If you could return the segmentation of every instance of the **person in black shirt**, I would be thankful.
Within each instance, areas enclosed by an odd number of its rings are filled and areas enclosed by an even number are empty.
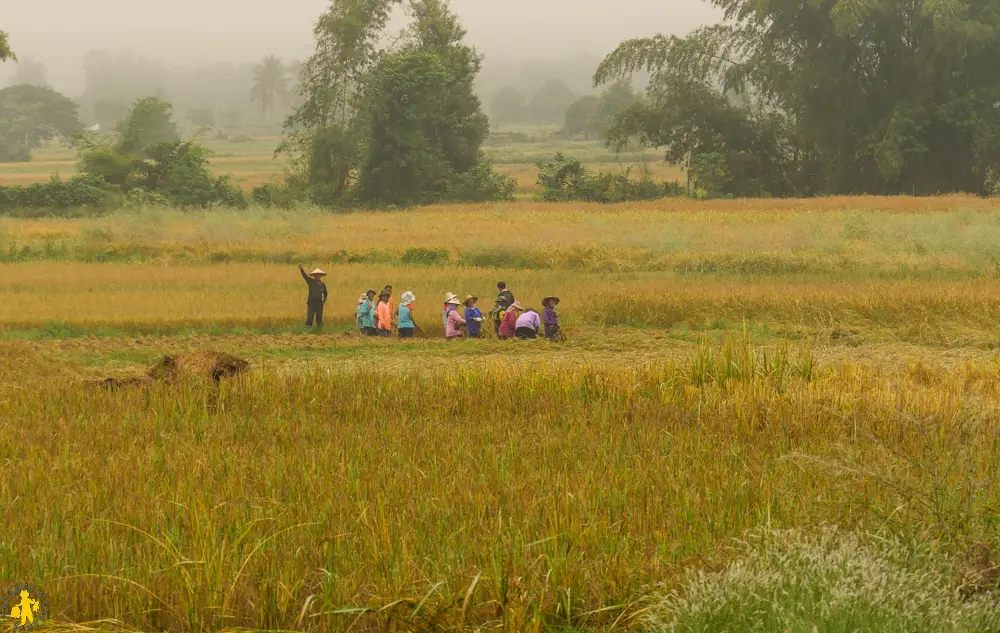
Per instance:
[[[515,301],[514,296],[503,281],[497,282],[498,296],[493,308],[490,312],[494,326],[495,331],[499,336],[499,329],[503,314]]]
[[[318,327],[323,327],[323,309],[328,296],[327,288],[322,279],[327,274],[319,268],[307,274],[300,263],[299,270],[308,287],[307,310],[307,316],[306,327],[312,327],[314,319]]]

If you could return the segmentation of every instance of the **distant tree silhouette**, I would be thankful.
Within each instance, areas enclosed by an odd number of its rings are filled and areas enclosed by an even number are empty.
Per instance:
[[[257,105],[261,113],[271,122],[273,115],[276,101],[286,99],[288,95],[288,72],[282,61],[272,55],[265,58],[253,68],[254,85],[250,93],[251,101]]]

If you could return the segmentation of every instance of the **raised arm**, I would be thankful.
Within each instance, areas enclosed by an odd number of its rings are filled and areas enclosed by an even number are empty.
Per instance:
[[[305,272],[303,267],[300,263],[298,266],[301,275],[306,282],[310,284],[311,280],[307,274]]]

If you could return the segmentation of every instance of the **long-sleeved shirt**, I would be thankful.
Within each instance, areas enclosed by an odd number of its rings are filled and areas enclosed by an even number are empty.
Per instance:
[[[516,319],[516,328],[529,327],[537,331],[540,327],[540,319],[538,313],[534,311],[527,311]]]
[[[457,309],[448,310],[446,325],[446,338],[462,337],[462,331],[460,326],[466,324],[466,320],[459,315]]]
[[[375,311],[371,301],[366,298],[362,303],[360,308],[361,320],[361,327],[370,328],[374,328],[376,323],[375,318]]]
[[[385,302],[380,302],[376,310],[378,321],[377,328],[385,330],[391,330],[392,326],[391,319],[391,309],[389,303]]]
[[[412,306],[407,304],[401,304],[399,310],[398,329],[415,329],[415,324],[412,319]]]
[[[308,285],[309,291],[307,302],[311,304],[321,304],[325,303],[328,297],[327,287],[323,281],[309,276],[300,266],[300,273]]]
[[[447,331],[448,315],[450,308],[450,304],[444,304],[442,311],[442,322],[443,326]]]
[[[496,305],[505,310],[508,307],[514,303],[515,299],[512,293],[508,288],[498,292],[498,297],[496,303]]]
[[[502,337],[509,338],[514,336],[515,332],[517,316],[515,310],[508,310],[504,315],[499,328],[499,335]]]
[[[546,336],[550,336],[559,329],[558,318],[556,311],[552,308],[547,306],[543,311],[542,316],[542,323],[543,321]]]
[[[481,319],[483,316],[479,308],[473,307],[466,307],[465,312],[465,318],[467,325],[468,334],[471,337],[479,336],[481,329],[481,323],[475,319]]]

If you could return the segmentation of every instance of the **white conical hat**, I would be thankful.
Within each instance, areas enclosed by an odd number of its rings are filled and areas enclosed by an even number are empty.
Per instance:
[[[327,275],[327,273],[321,269],[317,268],[310,273],[308,273],[312,276],[318,275],[325,276]]]

